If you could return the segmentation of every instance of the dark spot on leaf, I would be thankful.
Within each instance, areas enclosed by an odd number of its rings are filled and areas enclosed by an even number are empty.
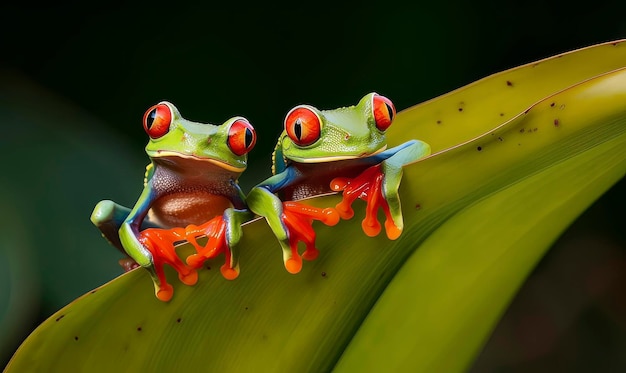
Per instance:
[[[559,126],[559,121],[558,119],[554,119],[554,126],[557,127]]]
[[[513,83],[512,82],[507,80],[506,82],[507,86],[513,86]]]
[[[142,327],[137,327],[137,331],[140,331],[138,332],[142,331]]]
[[[76,341],[80,338],[77,336],[75,336],[74,339]]]
[[[538,129],[539,128],[533,128],[533,132],[536,132]]]
[[[479,145],[477,148],[478,151],[481,151],[482,149],[481,145],[480,147]]]
[[[321,276],[324,277],[326,277],[326,272],[322,271],[324,272],[321,272]]]
[[[441,124],[441,120],[437,120],[436,122],[437,124]]]
[[[556,106],[555,105],[555,102],[553,102],[549,105],[552,107]]]
[[[210,266],[206,266],[207,271],[208,270],[211,270],[211,267]]]
[[[524,133],[525,131],[525,129],[523,128],[519,130],[520,133]]]
[[[459,112],[462,112],[463,110],[462,106],[461,108],[460,106],[458,109]]]
[[[97,289],[95,289],[91,291],[90,294],[93,294],[97,292]]]
[[[180,318],[177,318],[176,322],[177,320],[177,323],[180,323],[182,320],[182,318],[178,317]]]
[[[61,315],[54,320],[57,322],[62,319],[65,315],[63,315],[65,314]]]
[[[499,142],[500,141],[503,141],[503,138],[502,137],[498,137]]]
[[[245,309],[246,310],[248,310],[250,308],[246,306]]]
[[[504,113],[503,113],[498,114],[502,117],[503,115],[504,117]]]
[[[421,209],[421,205],[420,204],[416,204],[415,207],[416,211],[417,210]]]
[[[529,108],[525,110],[524,113],[525,114],[527,114],[530,110],[530,108]]]

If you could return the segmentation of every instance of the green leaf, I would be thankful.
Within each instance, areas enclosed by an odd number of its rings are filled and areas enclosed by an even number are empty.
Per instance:
[[[430,143],[435,154],[406,167],[400,191],[405,219],[405,232],[396,242],[383,236],[368,238],[361,231],[359,218],[318,229],[319,259],[306,264],[299,275],[289,275],[283,268],[279,246],[263,220],[245,225],[241,248],[241,275],[235,282],[220,278],[217,261],[201,273],[198,284],[192,288],[177,284],[172,302],[163,304],[154,298],[150,279],[144,270],[135,270],[116,279],[60,310],[33,332],[16,353],[6,371],[159,371],[330,371],[394,371],[402,368],[412,371],[461,371],[467,368],[525,277],[566,226],[626,172],[626,48],[618,42],[591,47],[497,74],[400,113],[388,136],[392,145],[415,137]],[[337,195],[310,199],[313,204],[324,206],[337,203]],[[356,217],[364,215],[362,203],[356,210]]]

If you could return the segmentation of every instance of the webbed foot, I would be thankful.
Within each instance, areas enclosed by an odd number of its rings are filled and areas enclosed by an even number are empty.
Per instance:
[[[287,230],[289,244],[289,248],[283,248],[283,254],[284,264],[287,271],[293,274],[298,273],[302,267],[302,259],[309,260],[313,260],[317,258],[319,252],[315,245],[316,234],[312,226],[313,221],[317,220],[327,225],[332,226],[337,224],[341,217],[334,208],[319,208],[297,202],[290,201],[288,202],[283,202],[283,210],[281,218]],[[307,247],[301,256],[298,252],[298,244],[301,240]]]
[[[173,287],[167,281],[164,271],[164,265],[167,264],[174,268],[178,273],[179,280],[187,285],[194,285],[198,279],[198,275],[195,269],[191,268],[183,263],[176,253],[175,246],[176,242],[184,241],[184,229],[180,228],[165,229],[155,228],[149,228],[140,232],[139,240],[144,247],[149,250],[152,255],[153,266],[152,270],[154,273],[153,279],[155,287],[155,293],[158,299],[166,302],[170,300],[173,294]]]
[[[396,194],[394,201],[397,206],[396,220],[400,223],[396,224],[392,215],[389,204],[383,189],[383,184],[385,176],[380,163],[367,169],[357,177],[353,178],[349,178],[339,177],[332,180],[330,186],[333,191],[343,191],[343,198],[341,202],[336,205],[336,209],[343,219],[349,219],[354,216],[354,212],[352,208],[352,203],[358,198],[367,202],[366,215],[362,223],[362,228],[366,235],[372,237],[378,235],[381,230],[381,225],[377,218],[378,209],[382,208],[386,216],[385,228],[388,238],[394,240],[398,238],[402,232],[401,220],[401,212],[399,212],[399,201]]]
[[[232,280],[238,277],[239,273],[239,267],[232,259],[232,255],[230,247],[227,241],[227,223],[223,216],[217,216],[200,226],[190,225],[185,228],[185,239],[195,247],[196,253],[189,256],[186,260],[187,264],[193,268],[200,268],[205,261],[216,257],[223,252],[225,257],[225,264],[221,266],[220,271],[225,279]],[[202,236],[207,236],[207,241],[203,246],[198,243],[197,238]]]

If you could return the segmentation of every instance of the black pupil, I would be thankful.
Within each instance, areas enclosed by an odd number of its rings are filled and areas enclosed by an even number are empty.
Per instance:
[[[389,115],[390,120],[393,120],[393,110],[389,104],[385,103],[385,105],[387,108]]]
[[[252,131],[248,128],[246,128],[245,137],[245,147],[248,148],[252,143],[253,139],[253,135]]]
[[[302,124],[300,119],[297,119],[294,124],[294,132],[299,141],[300,139],[301,141],[302,131]]]
[[[148,129],[150,129],[152,126],[156,117],[157,113],[157,109],[155,108],[148,114],[147,118],[147,122],[146,124]]]

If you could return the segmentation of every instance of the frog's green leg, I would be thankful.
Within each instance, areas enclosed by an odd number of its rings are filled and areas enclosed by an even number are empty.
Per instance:
[[[151,277],[157,298],[163,301],[169,301],[173,294],[173,287],[167,283],[165,277],[162,272],[162,266],[168,257],[158,258],[155,264],[155,256],[163,255],[162,251],[166,250],[166,246],[163,248],[147,247],[147,241],[141,242],[141,237],[140,230],[152,203],[155,199],[156,195],[152,188],[151,181],[148,181],[145,186],[137,202],[121,225],[119,231],[120,241],[125,252],[141,266],[147,270]]]
[[[261,184],[251,190],[246,199],[246,202],[253,213],[257,215],[265,218],[270,228],[278,240],[283,252],[283,259],[285,266],[290,273],[297,273],[299,269],[295,270],[299,261],[301,269],[301,262],[299,255],[294,258],[293,252],[290,246],[288,229],[282,220],[283,212],[283,204],[281,200],[268,189],[270,184],[266,185]],[[286,265],[293,260],[294,265]],[[273,178],[277,178],[276,174]]]
[[[283,212],[283,205],[281,200],[268,189],[262,186],[257,186],[251,190],[246,198],[246,202],[251,211],[257,215],[264,217],[277,239],[281,242],[287,243],[288,239],[288,234],[287,229],[280,218]]]
[[[226,236],[225,238],[228,249],[226,252],[227,258],[225,264],[221,267],[221,271],[224,277],[228,279],[237,277],[239,273],[239,252],[236,248],[243,234],[242,224],[254,218],[254,214],[247,210],[238,210],[230,208],[230,209],[225,210],[223,217],[226,224]]]
[[[205,260],[213,258],[223,252],[225,256],[225,263],[221,268],[222,275],[227,279],[231,280],[237,278],[239,274],[239,266],[238,262],[239,256],[236,246],[243,235],[242,224],[252,218],[253,214],[246,210],[238,210],[231,208],[225,210],[223,216],[218,216],[199,226],[194,225],[190,225],[185,228],[185,239],[195,247],[197,253],[189,256],[186,260],[187,264],[194,268],[200,268]],[[197,238],[202,236],[207,236],[207,241],[203,246],[198,243]]]
[[[176,269],[182,282],[192,286],[197,280],[197,273],[189,268],[175,255],[174,242],[184,239],[166,236],[160,233],[165,229],[152,228],[158,226],[146,217],[141,219],[140,231],[137,235],[138,245],[143,245],[143,249],[148,251],[148,260],[144,259],[142,266],[148,270],[155,284],[155,291],[159,299],[166,301],[170,299],[173,293],[173,288],[167,283],[163,269],[163,264],[167,263]],[[131,209],[127,208],[109,200],[103,200],[97,204],[91,216],[91,220],[95,226],[99,228],[105,238],[113,245],[129,257],[119,260],[120,264],[126,272],[140,265],[135,256],[126,250],[122,244],[120,228],[124,226],[131,214]]]
[[[413,162],[429,154],[431,147],[420,141],[414,140],[382,153],[376,157],[383,157],[381,163],[370,167],[354,179],[337,177],[331,181],[331,189],[337,191],[343,191],[343,199],[336,207],[343,219],[350,219],[354,214],[351,205],[358,198],[367,201],[366,215],[362,223],[363,231],[369,236],[377,236],[382,228],[376,216],[379,208],[383,209],[386,218],[385,228],[388,238],[393,240],[399,237],[403,229],[403,220],[398,189],[401,181],[403,166]]]

